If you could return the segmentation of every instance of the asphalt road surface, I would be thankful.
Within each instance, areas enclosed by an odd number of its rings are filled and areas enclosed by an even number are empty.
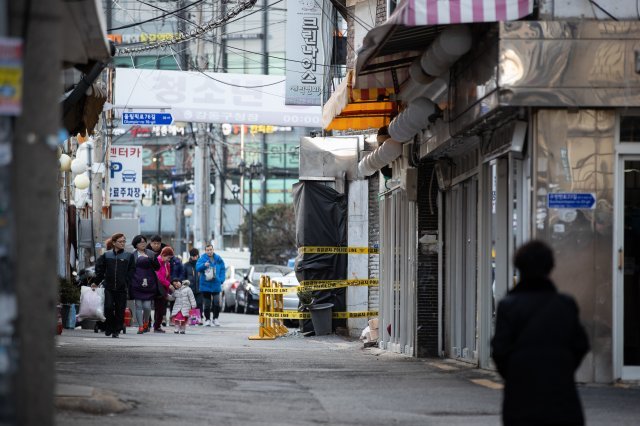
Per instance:
[[[257,315],[221,314],[221,327],[189,327],[186,335],[166,334],[136,334],[133,328],[116,340],[89,330],[66,330],[57,339],[58,411],[56,421],[60,425],[318,425],[500,425],[501,384],[497,374],[449,360],[411,358],[374,349],[364,349],[362,343],[338,336],[302,337],[294,333],[271,341],[250,341],[247,336],[257,334]],[[589,385],[580,387],[588,425],[637,425],[640,418],[640,388],[636,386]]]

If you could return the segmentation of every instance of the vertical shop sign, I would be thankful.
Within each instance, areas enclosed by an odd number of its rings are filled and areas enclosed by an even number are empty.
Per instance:
[[[140,200],[143,194],[142,177],[142,146],[116,146],[110,147],[110,173],[109,198],[113,201],[119,201]]]
[[[5,37],[0,37],[0,115],[8,115],[15,116],[21,114],[22,92],[22,78],[23,74],[22,63],[22,52],[23,44],[22,39]]]
[[[325,60],[323,41],[323,7],[324,1],[306,0],[294,0],[288,3],[287,10],[286,35],[286,55],[287,61],[285,105],[321,105],[324,76]]]

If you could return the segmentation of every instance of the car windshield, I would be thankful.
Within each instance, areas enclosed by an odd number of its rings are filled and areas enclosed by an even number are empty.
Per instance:
[[[257,282],[259,281],[261,276],[263,275],[267,275],[271,278],[281,277],[284,275],[280,272],[274,271],[268,271],[266,272],[254,272],[254,273],[251,280],[253,282]]]

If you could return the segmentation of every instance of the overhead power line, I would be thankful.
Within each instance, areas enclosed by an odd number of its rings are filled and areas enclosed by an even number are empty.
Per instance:
[[[133,23],[118,27],[112,28],[107,29],[108,32],[118,30],[125,29],[141,25],[147,23],[155,21],[177,13],[203,2],[205,0],[196,0],[196,1],[183,7],[167,13],[151,18],[147,20]]]
[[[210,21],[201,27],[192,30],[187,33],[180,33],[176,36],[169,39],[147,45],[142,47],[132,48],[122,48],[118,49],[118,53],[125,54],[134,53],[161,48],[165,48],[169,46],[187,41],[200,36],[224,24],[245,10],[252,8],[258,0],[248,0],[227,11],[225,15]]]

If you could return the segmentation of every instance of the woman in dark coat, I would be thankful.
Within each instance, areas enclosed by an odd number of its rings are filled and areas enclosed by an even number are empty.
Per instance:
[[[531,241],[520,248],[515,254],[514,265],[520,272],[521,279],[514,289],[500,302],[498,308],[495,335],[492,341],[492,356],[505,383],[502,416],[504,425],[584,425],[583,411],[574,380],[574,374],[589,349],[588,338],[579,320],[578,309],[573,297],[558,293],[549,275],[554,266],[552,250],[542,241]]]
[[[135,299],[135,315],[138,326],[138,335],[149,331],[149,322],[151,311],[151,303],[154,299],[157,293],[157,281],[156,272],[160,267],[155,254],[152,250],[146,249],[147,243],[145,236],[138,235],[133,239],[132,244],[135,249],[134,253],[135,263],[135,272],[131,283],[130,294],[130,298]]]

